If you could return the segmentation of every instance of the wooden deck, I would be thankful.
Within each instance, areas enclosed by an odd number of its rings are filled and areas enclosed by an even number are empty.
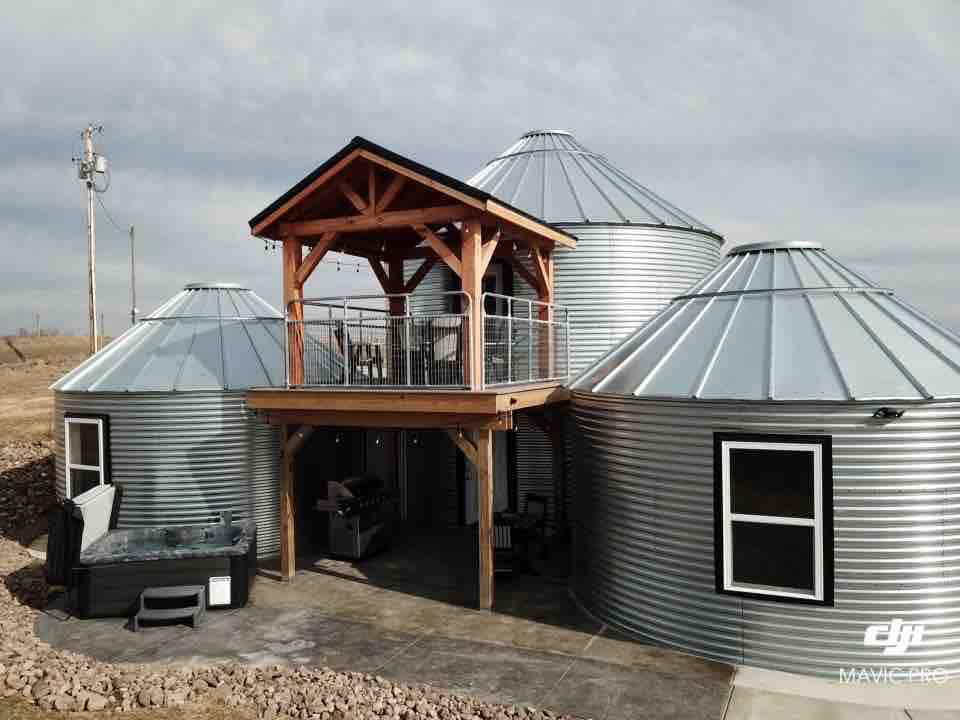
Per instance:
[[[255,388],[247,392],[247,405],[270,424],[288,425],[406,428],[446,428],[507,430],[513,427],[513,413],[567,401],[570,392],[555,382],[485,389],[480,391],[439,389],[340,388],[336,387],[287,389]]]

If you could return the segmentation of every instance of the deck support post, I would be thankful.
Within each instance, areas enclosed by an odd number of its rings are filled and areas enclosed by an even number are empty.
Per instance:
[[[304,381],[304,347],[303,306],[299,301],[303,296],[303,283],[297,280],[297,272],[303,260],[303,244],[300,238],[291,236],[283,238],[283,290],[284,312],[287,323],[288,383],[293,386],[302,385]]]
[[[493,506],[493,432],[488,428],[478,429],[476,473],[477,477],[479,562],[479,582],[478,605],[481,610],[492,610],[494,593]]]
[[[293,580],[296,570],[295,521],[295,483],[296,475],[295,464],[296,452],[294,426],[284,424],[282,434],[281,478],[280,493],[280,551],[281,579],[285,581]]]
[[[482,309],[482,227],[479,220],[468,219],[463,221],[461,229],[462,242],[461,259],[461,274],[462,288],[469,298],[470,314],[465,362],[466,368],[466,383],[470,390],[481,390],[483,386],[483,332]]]

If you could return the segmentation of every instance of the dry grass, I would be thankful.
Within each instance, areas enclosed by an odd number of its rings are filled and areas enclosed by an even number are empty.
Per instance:
[[[8,441],[25,441],[51,439],[52,435],[53,393],[48,389],[49,385],[81,362],[87,355],[87,341],[86,337],[66,336],[51,336],[35,338],[11,338],[12,342],[25,357],[26,361],[20,361],[4,339],[0,339],[0,435]]]

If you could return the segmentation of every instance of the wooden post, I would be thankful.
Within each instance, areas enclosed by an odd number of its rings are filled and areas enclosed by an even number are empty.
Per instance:
[[[287,326],[288,338],[288,377],[290,385],[301,385],[304,381],[304,346],[303,305],[293,301],[302,299],[302,284],[297,279],[297,272],[301,265],[303,244],[299,238],[291,236],[283,238],[283,300],[288,319],[294,323]]]
[[[465,360],[466,362],[468,385],[471,390],[481,390],[483,385],[483,336],[481,300],[482,292],[482,229],[479,220],[463,220],[461,231],[462,238],[461,269],[462,290],[469,296],[471,313],[468,334],[468,346]]]
[[[479,558],[479,609],[492,611],[494,595],[493,509],[493,432],[488,428],[483,428],[478,431],[477,448],[477,463],[475,467],[477,478]]]
[[[538,273],[541,277],[541,285],[538,289],[538,301],[552,304],[554,300],[554,262],[552,252],[538,251],[536,257],[535,263]],[[553,330],[553,325],[544,325],[540,334],[540,368],[546,372],[546,377],[553,377],[555,370],[555,334]],[[550,308],[541,307],[538,313],[540,321],[549,321],[554,319]]]
[[[388,363],[391,382],[395,385],[406,385],[407,361],[407,354],[409,350],[406,340],[407,333],[403,323],[409,323],[409,320],[391,320],[390,325],[390,331],[388,335],[387,356],[384,360]],[[397,295],[404,293],[403,260],[392,256],[387,263],[389,283],[388,294]],[[408,310],[405,298],[401,297],[391,297],[388,304],[391,317],[404,316]]]
[[[284,425],[282,435],[281,479],[280,496],[280,544],[281,578],[287,581],[292,580],[296,572],[295,499],[295,486],[296,474],[295,470],[296,444],[290,441],[294,438],[294,426]]]

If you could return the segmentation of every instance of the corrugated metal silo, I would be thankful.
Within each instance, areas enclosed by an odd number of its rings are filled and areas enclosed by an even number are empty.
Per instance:
[[[118,521],[121,527],[204,524],[221,510],[231,510],[238,519],[254,518],[258,525],[258,552],[264,556],[279,551],[278,473],[279,437],[277,430],[257,420],[245,405],[246,390],[253,386],[278,386],[283,384],[282,323],[280,313],[248,289],[226,283],[196,283],[190,285],[103,349],[54,384],[57,487],[58,495],[65,496],[65,414],[105,416],[109,424],[109,456],[112,482],[124,484],[125,493]]]
[[[919,680],[924,670],[960,676],[960,589],[956,582],[960,502],[955,491],[960,481],[960,339],[814,245],[788,242],[735,248],[716,270],[579,376],[572,385],[578,469],[575,592],[580,602],[603,621],[646,639],[718,660],[830,677],[862,668],[900,672],[900,680]],[[742,562],[723,555],[730,500],[725,494],[729,457],[716,449],[722,437],[804,438],[829,448],[832,489],[822,494],[823,514],[833,524],[823,541],[824,592],[820,600],[773,599],[766,590],[737,594],[728,591],[725,565]],[[922,639],[900,655],[887,655],[867,631],[872,626],[887,634],[895,620],[924,626]],[[764,492],[780,493],[781,516],[790,503],[783,475],[761,476]],[[775,511],[745,518],[762,525]]]

